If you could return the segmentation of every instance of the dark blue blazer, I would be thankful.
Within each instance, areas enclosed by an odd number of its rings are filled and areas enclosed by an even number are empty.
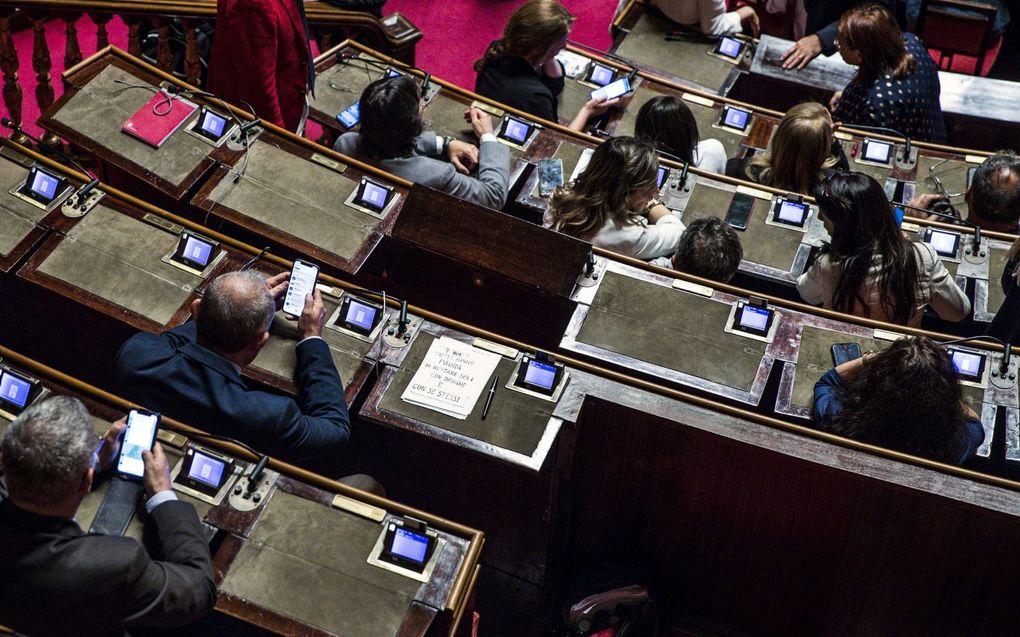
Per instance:
[[[210,433],[237,439],[275,458],[321,472],[328,472],[328,468],[338,468],[342,450],[350,436],[350,423],[342,384],[325,342],[320,338],[307,339],[296,346],[297,362],[295,373],[298,399],[249,389],[232,363],[211,350],[196,343],[196,323],[191,321],[160,335],[140,333],[127,340],[118,353],[116,364],[117,389],[130,400]]]

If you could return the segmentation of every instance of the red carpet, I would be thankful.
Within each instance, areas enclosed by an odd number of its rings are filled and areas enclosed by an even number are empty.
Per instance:
[[[384,12],[399,11],[412,20],[422,31],[425,37],[417,45],[417,58],[419,65],[448,81],[469,89],[474,87],[475,74],[472,68],[473,62],[481,56],[489,42],[499,36],[508,16],[521,4],[523,0],[389,0]],[[577,18],[571,39],[604,51],[611,44],[608,27],[617,2],[613,0],[561,0]],[[35,124],[39,111],[35,101],[36,76],[32,68],[33,32],[29,30],[17,33],[14,39],[20,62],[19,78],[23,93],[22,119],[28,132],[40,136],[42,132]],[[46,26],[46,37],[53,64],[50,77],[58,98],[62,90],[59,74],[63,71],[64,41],[64,22],[53,19]],[[79,41],[84,55],[89,56],[96,51],[95,26],[88,17],[78,21]],[[111,44],[127,49],[127,29],[118,18],[108,25]],[[954,62],[954,69],[969,71],[974,67],[975,59],[958,56]],[[995,49],[987,56],[983,73],[987,73],[994,59]],[[0,115],[8,116],[6,105],[0,104]],[[307,134],[314,139],[317,131],[309,130]]]

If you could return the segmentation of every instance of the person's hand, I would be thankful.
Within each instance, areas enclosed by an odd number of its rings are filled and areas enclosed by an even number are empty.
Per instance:
[[[473,107],[466,110],[464,113],[465,120],[470,123],[475,134],[479,139],[484,134],[489,133],[493,133],[492,117],[487,113],[477,108]]]
[[[448,147],[448,158],[458,171],[465,174],[469,174],[471,170],[477,166],[479,155],[479,149],[475,145],[457,140],[450,140]]]
[[[843,94],[842,90],[836,91],[830,99],[828,105],[830,112],[835,112],[841,99]],[[833,130],[836,130],[837,127],[842,125],[842,122],[838,122],[833,124]]]
[[[802,69],[812,60],[822,52],[822,45],[821,41],[817,35],[812,34],[799,39],[793,46],[784,53],[782,57],[784,69]]]
[[[143,483],[148,498],[159,492],[171,489],[170,467],[160,443],[156,442],[152,451],[143,451],[142,457],[144,464]]]
[[[598,116],[604,113],[610,108],[620,103],[621,97],[608,100],[594,98],[589,100],[582,108],[587,113],[588,117]]]
[[[747,5],[737,8],[737,13],[740,18],[742,24],[750,28],[752,35],[757,38],[760,33],[760,21],[754,7]]]
[[[285,271],[277,274],[266,280],[266,285],[273,300],[277,311],[281,310],[285,299],[286,291],[289,285],[289,281],[290,273]]]
[[[116,459],[120,449],[121,443],[121,437],[126,427],[127,418],[124,417],[112,423],[101,439],[97,453],[98,464],[100,469],[105,469],[110,467]]]
[[[301,315],[298,319],[298,330],[301,340],[313,336],[321,336],[326,313],[325,307],[321,299],[321,294],[316,287],[311,294],[306,295],[303,309]]]
[[[933,193],[924,193],[914,197],[908,202],[907,206],[930,209],[934,203],[940,199],[940,195]],[[905,216],[929,220],[937,220],[940,218],[936,215],[926,213],[920,210],[915,210],[906,206],[903,211]]]

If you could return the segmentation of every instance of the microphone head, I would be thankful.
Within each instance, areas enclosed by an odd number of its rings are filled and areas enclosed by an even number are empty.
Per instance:
[[[0,123],[5,127],[13,129],[18,127],[19,125],[15,123],[10,119],[6,117],[2,117],[4,118],[0,118]]]

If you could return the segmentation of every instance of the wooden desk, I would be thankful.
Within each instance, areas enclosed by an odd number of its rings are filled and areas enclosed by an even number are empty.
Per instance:
[[[950,144],[954,146],[987,150],[1020,146],[1020,116],[1014,106],[1020,94],[1020,83],[939,71],[941,89],[940,99]],[[855,68],[845,63],[838,54],[817,57],[804,69],[797,71],[781,69],[781,55],[794,43],[774,36],[762,35],[748,73],[739,79],[727,95],[783,111],[804,99],[819,99],[825,103],[833,91],[842,90],[854,75]]]
[[[409,346],[400,350],[383,349],[380,377],[359,413],[364,425],[373,422],[381,426],[369,432],[376,453],[384,453],[387,461],[385,470],[393,475],[384,481],[393,485],[395,497],[423,504],[437,511],[458,511],[461,518],[488,530],[485,564],[541,587],[546,581],[555,524],[559,476],[557,461],[568,424],[555,414],[557,404],[508,390],[503,385],[510,380],[515,361],[505,355],[494,372],[501,380],[486,421],[480,419],[485,396],[476,403],[470,416],[462,420],[404,402],[400,398],[433,340],[445,336],[472,343],[469,335],[426,322],[416,331]],[[413,475],[427,467],[428,480],[414,479]],[[499,491],[499,504],[492,504],[488,497]]]
[[[668,20],[657,10],[635,1],[614,23],[615,38],[610,52],[634,64],[639,68],[661,74],[683,85],[722,95],[726,94],[739,75],[741,67],[746,67],[748,52],[738,61],[729,61],[709,54],[715,46],[714,41]],[[683,40],[668,41],[666,35],[683,31]]]
[[[387,634],[415,636],[452,634],[471,605],[478,556],[484,537],[477,531],[397,503],[365,494],[316,476],[273,463],[263,476],[268,489],[258,504],[230,495],[217,505],[174,487],[179,498],[193,504],[202,520],[213,550],[214,571],[219,591],[216,607],[219,614],[193,625],[193,629],[245,631],[256,627],[284,633],[365,637]],[[442,544],[430,575],[422,583],[366,562],[385,525],[409,513],[435,529]],[[97,436],[125,412],[123,403],[78,384],[73,387],[54,382],[37,367],[14,364],[16,371],[41,379],[45,395],[73,395],[83,399],[92,414]],[[187,450],[201,448],[228,456],[238,465],[240,476],[248,476],[254,463],[250,457],[239,457],[220,443],[203,443],[201,434],[191,430],[174,442],[162,442],[172,468],[180,463]],[[109,485],[101,482],[84,500],[75,517],[84,530],[90,527]],[[129,525],[126,535],[143,542],[143,521],[137,516]],[[179,425],[164,418],[165,429]],[[8,423],[0,417],[0,436]],[[12,356],[6,349],[0,355]]]
[[[49,131],[68,140],[70,144],[96,156],[103,162],[106,182],[136,188],[135,193],[151,198],[161,195],[158,203],[178,202],[214,164],[210,156],[214,146],[180,128],[158,149],[121,131],[121,127],[134,113],[151,99],[162,82],[173,79],[154,67],[138,65],[135,60],[119,49],[110,47],[65,72],[66,91],[38,120],[38,124]]]

